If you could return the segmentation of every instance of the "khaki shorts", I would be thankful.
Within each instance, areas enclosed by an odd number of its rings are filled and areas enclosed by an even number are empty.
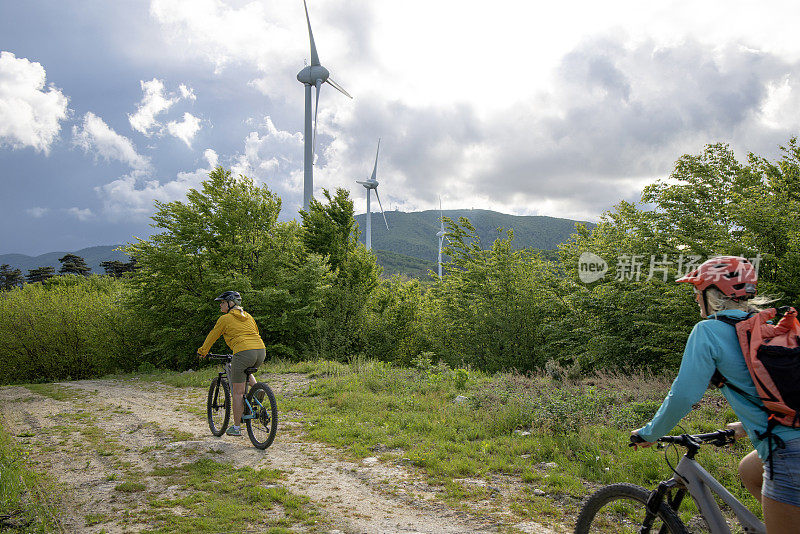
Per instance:
[[[229,371],[229,380],[233,383],[245,383],[247,376],[244,370],[249,367],[258,367],[264,362],[266,354],[266,349],[251,349],[238,352],[234,354],[231,360],[231,367]]]

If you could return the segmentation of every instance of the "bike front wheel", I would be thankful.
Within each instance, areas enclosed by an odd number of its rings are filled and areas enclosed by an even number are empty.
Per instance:
[[[277,404],[272,390],[265,383],[258,383],[250,389],[247,395],[247,401],[251,407],[253,412],[253,417],[246,419],[247,430],[251,441],[256,448],[265,449],[271,445],[275,438],[277,430],[278,416]]]
[[[220,436],[224,433],[229,423],[231,407],[231,397],[228,382],[216,376],[212,381],[209,388],[207,403],[207,415],[209,427],[213,435]]]
[[[640,532],[647,513],[646,503],[651,492],[643,487],[624,483],[620,483],[603,487],[592,495],[584,504],[579,515],[575,529],[575,534],[614,533],[634,534]],[[688,531],[674,510],[670,508],[666,502],[662,502],[649,532],[657,533],[688,534]]]

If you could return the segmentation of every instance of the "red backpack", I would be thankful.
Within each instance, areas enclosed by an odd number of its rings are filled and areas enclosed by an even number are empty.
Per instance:
[[[724,376],[717,370],[712,378],[712,384],[718,387],[728,386],[764,411],[768,415],[767,431],[758,434],[759,439],[768,439],[771,452],[773,443],[782,448],[783,441],[771,431],[778,424],[800,429],[800,323],[797,318],[797,311],[793,308],[786,308],[786,312],[775,325],[768,323],[778,315],[777,309],[771,308],[741,319],[724,316],[715,316],[714,318],[735,326],[738,338],[746,364],[757,391],[756,397],[727,382]]]

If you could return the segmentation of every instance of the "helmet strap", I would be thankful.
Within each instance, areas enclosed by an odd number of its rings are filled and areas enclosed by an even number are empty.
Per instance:
[[[707,292],[707,288],[701,291],[703,302],[703,306],[706,316],[710,315],[709,304],[708,305]]]

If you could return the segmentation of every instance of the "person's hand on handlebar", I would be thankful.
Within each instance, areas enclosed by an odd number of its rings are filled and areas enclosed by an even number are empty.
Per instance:
[[[646,448],[650,447],[655,443],[645,441],[638,433],[640,429],[631,431],[630,442],[630,446],[634,447],[634,450],[638,450],[638,447]]]
[[[737,421],[737,422],[730,423],[726,425],[726,429],[730,430],[734,430],[734,438],[742,438],[746,436],[746,433],[743,426],[741,422]]]
[[[203,354],[198,351],[197,354],[197,356],[201,359],[203,359],[207,356]]]

